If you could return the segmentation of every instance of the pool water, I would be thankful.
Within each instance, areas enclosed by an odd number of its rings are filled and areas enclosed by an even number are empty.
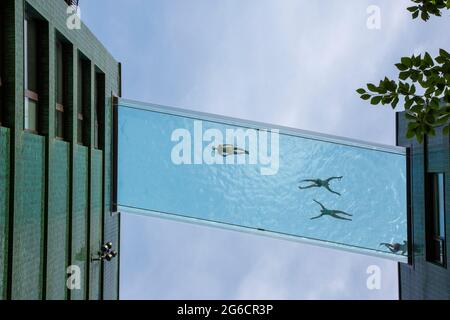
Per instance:
[[[118,202],[121,211],[201,223],[279,237],[368,254],[378,255],[400,261],[405,261],[407,252],[391,252],[386,244],[403,244],[407,237],[406,190],[406,161],[405,152],[402,148],[380,146],[290,129],[169,108],[121,100],[119,104],[118,119],[119,137],[118,150]],[[212,129],[222,132],[225,138],[227,129],[246,128],[279,129],[279,153],[278,162],[270,174],[262,174],[262,168],[268,168],[267,164],[249,163],[249,155],[235,155],[223,157],[224,161],[240,158],[245,164],[207,164],[202,161],[198,164],[174,164],[172,153],[178,142],[171,139],[174,132],[181,129],[192,133],[190,158],[201,159],[193,144],[201,144],[201,152],[208,152],[212,143],[194,138],[195,126],[200,120],[203,132]],[[304,189],[299,188],[318,184],[313,181],[301,181],[318,179],[325,180],[332,177],[327,188],[317,186]],[[322,206],[335,212],[325,211],[325,215],[311,220],[321,214]],[[268,153],[276,154],[275,148],[268,142]],[[240,144],[242,150],[249,150],[250,146]]]

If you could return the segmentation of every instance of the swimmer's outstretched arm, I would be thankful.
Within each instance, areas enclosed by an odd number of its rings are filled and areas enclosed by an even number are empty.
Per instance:
[[[325,181],[329,182],[333,180],[337,180],[335,179],[339,180],[343,178],[343,176],[334,176],[336,177],[331,177],[325,180]]]
[[[387,248],[393,253],[397,253],[394,251],[393,245],[388,243],[380,243],[380,246],[383,245]]]
[[[384,246],[389,247],[393,245],[389,243],[380,243],[379,247],[380,246]]]
[[[323,210],[327,210],[326,209],[323,204],[318,201],[314,199],[313,200],[313,201],[320,205]]]
[[[310,220],[312,220],[317,219],[322,217],[324,215],[320,214],[322,215],[319,215],[315,217],[310,218]]]

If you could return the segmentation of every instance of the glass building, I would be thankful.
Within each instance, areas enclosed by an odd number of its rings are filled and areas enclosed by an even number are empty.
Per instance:
[[[409,245],[410,251],[408,264],[399,264],[400,294],[400,299],[450,299],[450,278],[448,249],[450,244],[448,236],[450,230],[450,211],[449,207],[450,199],[449,179],[450,173],[450,141],[448,135],[443,135],[441,130],[436,130],[436,136],[428,136],[421,145],[413,139],[406,139],[407,123],[402,113],[397,113],[397,144],[409,148],[409,194],[408,198],[409,226]]]
[[[120,65],[77,17],[77,1],[1,0],[0,5],[0,299],[117,299],[119,294],[119,259],[109,256],[105,260],[99,252],[104,244],[111,243],[114,250],[119,250],[119,231],[120,217],[112,212],[111,200],[112,140],[112,98],[121,94],[121,78]],[[71,278],[70,285],[65,282]]]

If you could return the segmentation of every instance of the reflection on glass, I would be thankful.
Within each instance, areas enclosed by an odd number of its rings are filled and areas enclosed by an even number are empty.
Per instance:
[[[24,68],[25,98],[24,105],[24,129],[33,132],[37,132],[38,127],[37,123],[38,91],[38,73],[37,62],[38,56],[37,27],[37,23],[34,19],[30,19],[27,17],[24,21]]]
[[[118,203],[122,211],[176,218],[255,232],[359,252],[377,254],[403,261],[407,256],[406,199],[406,165],[404,149],[392,147],[380,147],[281,128],[278,145],[274,144],[277,140],[265,129],[249,131],[246,139],[232,143],[211,140],[211,133],[226,135],[228,131],[254,128],[255,124],[186,112],[182,113],[162,107],[143,105],[122,100],[119,104],[118,119],[119,138],[118,157]],[[175,147],[184,141],[185,146],[190,147],[182,152]],[[180,139],[179,132],[190,133],[190,139]],[[272,155],[278,155],[277,165],[269,161]],[[208,158],[211,154],[222,162],[211,162]],[[256,148],[249,137],[259,138]],[[174,150],[185,162],[173,158]],[[256,163],[251,162],[252,157],[257,159]]]
[[[28,130],[33,132],[37,132],[37,102],[36,102],[29,98],[25,98],[25,103],[24,122],[24,126],[25,130]]]
[[[429,193],[428,199],[426,221],[427,227],[427,260],[443,265],[445,265],[446,260],[445,247],[446,242],[445,229],[445,184],[444,186],[445,177],[443,173],[429,173],[428,176],[429,183],[427,192]]]
[[[60,111],[56,110],[56,117],[55,115],[56,123],[56,136],[62,139],[64,136],[64,113]]]
[[[444,221],[445,217],[445,211],[444,206],[445,202],[444,197],[444,174],[439,174],[438,177],[438,184],[439,196],[438,194],[439,202],[439,230],[439,235],[444,238],[445,232],[445,225]]]
[[[77,139],[78,144],[84,145],[83,132],[83,121],[79,119],[77,121]]]

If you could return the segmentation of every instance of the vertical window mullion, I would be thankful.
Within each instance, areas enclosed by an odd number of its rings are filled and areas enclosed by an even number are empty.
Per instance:
[[[444,174],[439,174],[438,178],[439,196],[439,209],[438,207],[439,213],[439,234],[441,238],[445,238],[445,196],[444,191],[445,193],[444,184]]]
[[[4,59],[4,47],[3,43],[4,35],[4,27],[3,23],[4,19],[3,14],[3,3],[1,3],[0,6],[0,125],[2,125],[4,108],[3,105],[3,87],[4,85],[2,81],[4,81],[3,67]]]
[[[64,140],[66,132],[65,109],[66,99],[65,94],[65,88],[67,80],[66,69],[64,61],[64,57],[65,51],[63,41],[57,40],[55,45],[56,49],[56,55],[55,59],[56,65],[56,86],[55,127],[55,134],[57,138]]]
[[[27,17],[24,20],[24,118],[23,116],[24,124],[23,129],[34,133],[38,133],[38,93],[37,95],[38,87],[38,68],[37,64],[38,56],[37,22],[34,20]]]
[[[95,74],[95,84],[94,88],[95,92],[94,94],[95,98],[94,113],[94,147],[98,149],[103,149],[103,119],[105,104],[105,74],[98,70]]]
[[[28,89],[28,62],[29,64],[28,57],[28,19],[25,19],[24,22],[24,87],[27,91]]]
[[[83,120],[83,98],[84,94],[83,81],[84,76],[83,63],[81,58],[79,58],[78,61],[78,94],[77,101],[78,99],[77,114],[77,141],[79,144],[83,144]]]
[[[445,267],[446,261],[446,245],[445,222],[445,175],[442,173],[429,173],[427,178],[428,180],[427,200],[426,213],[426,230],[427,252],[426,256],[428,261],[436,263]]]
[[[24,74],[24,89],[28,91],[28,62],[29,64],[28,57],[28,20],[27,17],[24,21]],[[24,99],[24,129],[28,129],[29,126],[28,121],[28,99],[29,99],[25,94]]]

